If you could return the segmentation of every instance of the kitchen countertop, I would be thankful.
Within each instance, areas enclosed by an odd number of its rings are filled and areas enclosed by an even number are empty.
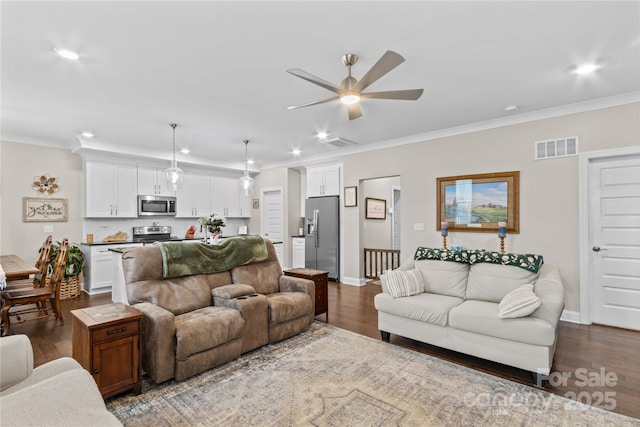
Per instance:
[[[290,237],[295,238],[305,238],[305,235],[293,235]]]

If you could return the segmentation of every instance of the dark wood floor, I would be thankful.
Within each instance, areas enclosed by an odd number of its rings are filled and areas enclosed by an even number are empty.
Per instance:
[[[616,328],[594,325],[588,326],[561,322],[552,376],[571,375],[566,381],[554,381],[545,389],[556,394],[608,409],[615,405],[613,411],[640,419],[640,333]],[[11,333],[24,333],[30,336],[34,350],[34,363],[38,365],[62,356],[72,356],[70,311],[74,309],[110,303],[110,294],[90,296],[83,293],[80,297],[62,302],[65,325],[58,326],[54,320],[34,321],[11,326]],[[374,284],[358,287],[329,282],[329,324],[380,340],[377,324],[377,313],[373,304],[374,296],[381,291],[380,286]],[[524,384],[532,386],[530,374],[524,371],[392,335],[391,343],[474,369]],[[319,315],[318,320],[325,320],[325,315]],[[601,369],[610,375],[602,374]]]

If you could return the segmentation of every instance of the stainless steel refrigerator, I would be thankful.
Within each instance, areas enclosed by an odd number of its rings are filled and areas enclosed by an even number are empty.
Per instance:
[[[308,198],[305,203],[305,267],[313,269],[328,271],[330,279],[339,281],[339,196],[331,196],[329,197],[322,197]]]

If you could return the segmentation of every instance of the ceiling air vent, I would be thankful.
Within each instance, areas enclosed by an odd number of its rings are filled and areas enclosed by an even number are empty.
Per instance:
[[[342,147],[353,146],[357,145],[357,143],[347,139],[341,138],[334,138],[328,140],[322,141],[323,143],[331,145],[338,147]]]
[[[543,141],[539,141],[535,142],[535,159],[538,160],[561,157],[574,156],[578,154],[578,139],[577,135],[572,137],[569,137]]]

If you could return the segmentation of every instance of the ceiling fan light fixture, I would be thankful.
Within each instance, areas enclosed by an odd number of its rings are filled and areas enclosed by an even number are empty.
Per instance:
[[[248,196],[252,195],[253,188],[253,184],[254,180],[249,174],[248,167],[249,162],[248,157],[248,146],[249,140],[244,140],[245,148],[245,167],[244,174],[239,180],[241,191],[243,196]]]
[[[360,101],[360,97],[358,94],[350,93],[351,94],[346,94],[340,98],[341,102],[346,105],[349,105],[357,103]]]
[[[165,170],[165,173],[168,187],[174,190],[178,189],[182,186],[184,175],[184,171],[178,167],[176,158],[175,153],[175,129],[177,126],[177,124],[169,124],[173,129],[173,156],[171,166]]]

